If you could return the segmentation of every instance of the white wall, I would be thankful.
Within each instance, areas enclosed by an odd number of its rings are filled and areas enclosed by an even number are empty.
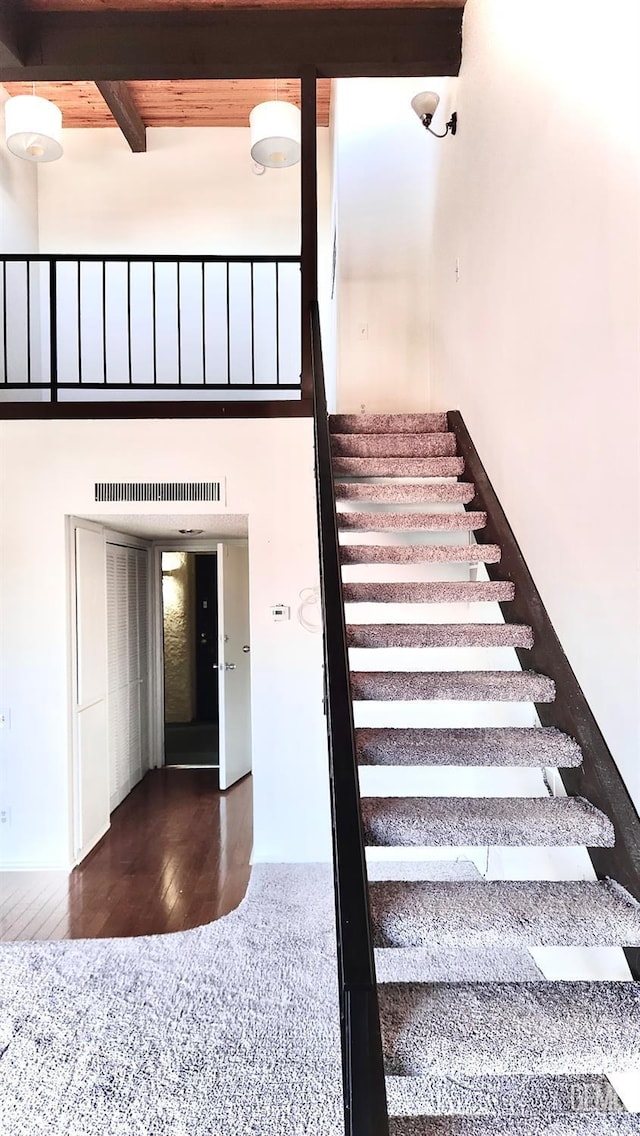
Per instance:
[[[252,173],[248,128],[165,128],[148,130],[148,152],[132,155],[118,129],[65,130],[63,160],[39,169],[40,247],[43,252],[203,255],[300,255],[300,166],[268,171],[259,178]],[[275,273],[272,266],[256,266],[253,295],[247,267],[234,266],[230,278],[231,330],[230,382],[252,382],[251,340],[243,333],[255,301],[255,351],[253,376],[258,384],[276,382],[275,317]],[[126,277],[124,265],[111,265],[107,275],[107,381],[128,382]],[[182,269],[182,383],[202,382],[202,284],[198,265]],[[158,322],[158,382],[178,382],[176,267],[169,265],[158,268],[156,283]],[[280,382],[297,383],[300,371],[299,271],[295,265],[280,269]],[[226,383],[226,285],[224,269],[207,268],[207,382]],[[83,381],[102,381],[103,361],[101,337],[102,281],[99,267],[83,266]],[[133,332],[134,380],[151,381],[152,298],[149,265],[134,266],[131,278]],[[330,284],[332,167],[329,131],[323,128],[317,131],[319,190],[319,272],[323,299]],[[59,293],[65,305],[57,359],[63,381],[78,380],[77,347],[76,265],[59,269]],[[331,342],[326,342],[331,363]]]
[[[33,252],[38,251],[38,213],[37,190],[37,165],[12,156],[4,144],[5,128],[4,123],[4,105],[9,96],[0,83],[0,137],[3,141],[0,145],[0,252],[10,253]]]
[[[590,0],[468,0],[465,12],[463,58],[455,105],[460,118],[457,138],[436,144],[441,161],[430,263],[431,376],[434,408],[460,408],[509,518],[569,658],[638,806],[640,802],[638,695],[640,691],[638,554],[639,488],[639,386],[640,210],[638,140],[640,14],[635,0],[611,0],[606,9]]]
[[[439,142],[428,136],[409,104],[414,94],[425,89],[442,92],[444,104],[452,80],[411,78],[407,79],[346,79],[335,82],[334,110],[337,151],[340,313],[339,335],[338,408],[344,412],[384,412],[425,409],[428,403],[428,339],[426,321],[427,292],[423,270],[429,255],[429,228]],[[447,119],[439,110],[436,122]]]
[[[312,425],[309,419],[239,421],[0,422],[0,529],[4,534],[0,556],[0,707],[11,710],[11,729],[0,733],[3,771],[2,806],[12,810],[12,826],[3,826],[4,849],[0,853],[4,866],[63,866],[70,862],[69,811],[69,625],[65,515],[94,515],[93,482],[105,480],[227,480],[227,506],[211,506],[212,513],[248,514],[252,651],[252,726],[254,757],[255,859],[281,861],[319,860],[330,856],[326,738],[322,713],[321,637],[305,631],[296,619],[300,590],[318,585],[318,557],[313,485]],[[269,609],[275,602],[291,605],[291,622],[273,623]],[[140,512],[140,504],[99,506],[100,514]],[[202,503],[181,506],[184,516],[202,513]],[[165,513],[167,504],[148,505],[148,512]]]
[[[260,178],[252,174],[247,128],[165,128],[147,130],[148,152],[132,155],[119,129],[65,130],[63,159],[39,169],[40,241],[42,252],[241,254],[297,254],[299,250],[300,167],[268,172]]]

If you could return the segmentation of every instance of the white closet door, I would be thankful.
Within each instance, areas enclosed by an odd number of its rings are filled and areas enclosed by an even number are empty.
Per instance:
[[[74,722],[77,752],[76,810],[75,852],[78,862],[85,856],[105,832],[109,824],[107,753],[106,744],[105,669],[107,641],[105,602],[105,569],[104,538],[101,531],[83,528],[79,522],[75,527],[74,539],[76,610],[76,650],[77,672],[74,687]]]
[[[107,578],[109,635],[109,738],[110,806],[112,812],[141,778],[148,767],[149,710],[148,705],[149,665],[149,628],[150,610],[148,553],[143,550],[107,544]]]

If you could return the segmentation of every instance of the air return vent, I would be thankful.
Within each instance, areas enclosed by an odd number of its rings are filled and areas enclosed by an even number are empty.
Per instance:
[[[221,502],[221,482],[171,483],[150,482],[148,483],[95,483],[95,502]]]

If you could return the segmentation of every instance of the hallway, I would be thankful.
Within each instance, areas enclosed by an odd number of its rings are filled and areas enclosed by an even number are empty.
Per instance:
[[[163,768],[150,771],[113,813],[111,828],[83,864],[68,875],[63,872],[5,872],[0,877],[0,937],[1,941],[114,937],[159,934],[184,930],[218,919],[238,906],[245,893],[250,873],[249,859],[252,845],[252,780],[249,775],[224,794],[218,791],[217,770]]]

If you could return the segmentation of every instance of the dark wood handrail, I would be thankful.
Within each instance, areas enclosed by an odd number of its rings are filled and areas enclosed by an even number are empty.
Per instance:
[[[311,327],[318,522],[320,550],[320,575],[324,630],[325,700],[328,732],[335,891],[346,1136],[389,1136],[374,957],[370,929],[368,892],[353,719],[333,475],[322,356],[318,304],[311,303]]]
[[[168,254],[137,254],[123,253],[119,254],[69,253],[27,253],[0,253],[0,264],[3,260],[8,263],[18,262],[45,263],[57,262],[66,263],[75,263],[79,261],[85,263],[153,263],[235,263],[301,263],[300,255],[246,255]]]
[[[475,498],[465,507],[487,512],[487,526],[475,533],[480,544],[499,544],[502,550],[501,562],[485,565],[491,580],[511,580],[515,586],[515,599],[500,605],[507,621],[530,624],[535,642],[531,649],[517,648],[517,655],[522,666],[545,674],[556,683],[556,699],[552,703],[535,705],[542,725],[556,727],[576,740],[582,749],[583,762],[580,767],[559,770],[568,795],[584,797],[606,814],[614,825],[616,842],[613,848],[589,848],[589,854],[598,877],[615,879],[640,901],[640,819],[618,768],[564,651],[502,507],[459,411],[448,413],[448,428],[456,435],[458,452],[464,458],[466,476],[475,484]],[[625,951],[633,977],[640,978],[640,948],[629,948]]]

